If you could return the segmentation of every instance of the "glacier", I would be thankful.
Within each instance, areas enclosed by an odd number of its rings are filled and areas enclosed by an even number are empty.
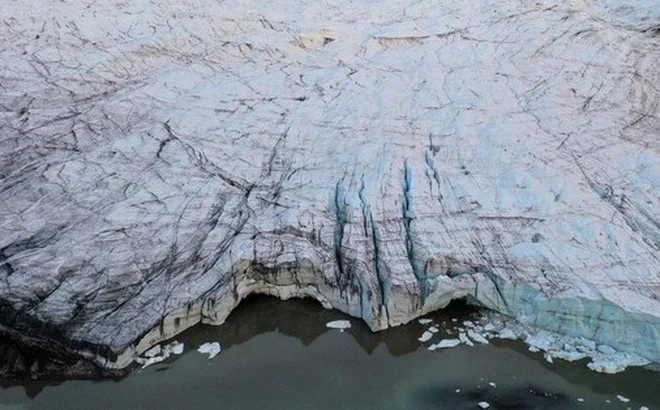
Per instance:
[[[124,369],[150,348],[198,323],[221,324],[246,295],[259,292],[284,298],[309,297],[366,322],[374,331],[406,323],[460,298],[548,331],[580,337],[660,363],[660,9],[655,1],[607,0],[462,2],[457,0],[310,1],[306,0],[255,1],[139,0],[130,2],[42,1],[39,7],[22,0],[0,2],[0,250],[0,334],[28,348],[44,350],[77,371]],[[27,364],[36,375],[48,370]]]

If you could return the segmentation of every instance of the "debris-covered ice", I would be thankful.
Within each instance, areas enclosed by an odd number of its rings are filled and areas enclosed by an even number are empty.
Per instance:
[[[119,369],[133,359],[133,346],[149,331],[172,335],[200,321],[223,322],[237,303],[251,293],[273,293],[283,299],[306,296],[365,320],[374,330],[402,324],[459,298],[509,315],[528,325],[596,339],[600,343],[660,360],[660,260],[657,253],[660,235],[660,140],[658,136],[659,0],[519,1],[421,1],[368,2],[333,0],[331,8],[300,1],[264,2],[247,8],[241,0],[206,2],[187,19],[182,0],[123,1],[89,12],[90,1],[6,1],[1,2],[0,120],[0,304],[21,310],[31,325],[14,328],[29,338],[53,326],[82,343],[68,344],[74,354],[88,355],[85,346],[95,345],[118,354],[88,359]],[[474,330],[488,340],[487,321]],[[544,347],[552,357],[562,346],[552,343]],[[286,268],[282,278],[262,273]],[[1,325],[11,327],[10,315],[0,315]],[[183,324],[177,315],[188,305]],[[174,252],[170,238],[180,245]]]

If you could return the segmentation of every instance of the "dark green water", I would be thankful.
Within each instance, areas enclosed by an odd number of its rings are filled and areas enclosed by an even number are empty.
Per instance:
[[[67,381],[59,384],[32,382],[17,385],[5,380],[0,394],[0,409],[326,409],[478,409],[477,403],[485,401],[491,404],[491,409],[638,409],[643,405],[651,409],[660,409],[660,374],[637,367],[617,375],[602,375],[589,371],[584,362],[568,363],[558,360],[553,364],[547,363],[539,353],[530,353],[521,342],[495,341],[489,345],[465,346],[430,352],[417,339],[424,329],[416,323],[374,334],[360,322],[352,319],[353,327],[345,332],[326,329],[325,322],[347,318],[335,311],[327,311],[311,301],[280,301],[266,297],[251,299],[243,303],[221,327],[199,326],[178,337],[186,346],[185,353],[137,372],[120,381]],[[439,324],[450,324],[452,318],[464,320],[477,314],[473,310],[457,305],[431,316]],[[224,350],[213,361],[195,351],[201,343],[219,340]],[[616,398],[617,393],[632,400],[624,404]]]

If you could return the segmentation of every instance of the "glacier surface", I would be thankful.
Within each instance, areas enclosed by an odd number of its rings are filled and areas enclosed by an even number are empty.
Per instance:
[[[587,339],[660,363],[660,9],[655,1],[607,0],[465,2],[456,0],[313,1],[303,0],[207,2],[199,0],[45,1],[37,7],[26,1],[0,1],[0,270],[0,332],[28,346],[50,346],[66,361],[82,359],[106,369],[124,369],[149,348],[197,323],[220,324],[242,299],[252,293],[311,298],[365,321],[374,330],[400,325],[462,298],[542,329]]]

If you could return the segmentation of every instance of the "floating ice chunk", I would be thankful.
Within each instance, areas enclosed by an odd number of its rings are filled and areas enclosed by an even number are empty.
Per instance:
[[[484,401],[480,402],[479,401],[478,406],[482,409],[488,409],[490,406],[490,404]]]
[[[476,342],[483,344],[489,344],[488,340],[485,337],[478,333],[471,330],[468,330],[467,334],[469,338],[475,341]]]
[[[163,352],[161,347],[160,345],[156,345],[145,352],[144,352],[143,356],[147,358],[152,358],[157,356],[161,356]]]
[[[460,332],[462,333],[459,333],[459,340],[463,343],[469,346],[474,346],[474,345],[470,339],[468,338],[464,332]]]
[[[545,353],[544,356],[545,360],[550,363],[552,364],[553,363],[553,359],[551,355],[549,353]]]
[[[184,349],[184,344],[176,341],[173,342],[166,346],[165,350],[175,355],[179,355],[183,353]]]
[[[584,402],[584,399],[582,398],[577,398],[577,401],[580,402]]]
[[[419,320],[418,318],[418,323],[422,324],[420,325],[425,325],[429,324],[433,322],[433,320],[426,318],[420,318]]]
[[[492,382],[487,383],[492,387],[494,388],[496,387],[496,383]]]
[[[217,342],[209,342],[201,345],[197,350],[200,353],[209,355],[209,360],[214,358],[215,356],[221,352],[221,347],[219,343]]]
[[[165,360],[165,357],[161,356],[153,356],[155,357],[144,358],[140,358],[136,359],[137,363],[142,364],[142,369],[143,369],[151,365],[161,362]]]
[[[440,330],[437,327],[433,326],[432,326],[427,330],[432,333],[436,333]]]
[[[645,406],[641,406],[639,410],[649,410],[649,408]]]
[[[631,400],[621,395],[618,395],[616,396],[618,400],[624,403],[627,403]]]
[[[536,348],[539,350],[547,351],[551,349],[555,340],[554,336],[547,332],[541,330],[535,333],[537,334],[527,336],[525,341],[527,344]]]
[[[183,353],[184,345],[181,343],[175,341],[163,347],[160,345],[156,345],[151,348],[142,354],[144,355],[136,359],[136,362],[143,365],[142,368],[145,368],[153,364],[161,362],[168,358],[172,354],[179,354]]]
[[[451,348],[461,344],[460,340],[458,339],[443,339],[445,340],[441,340],[437,345],[436,344],[437,348]]]
[[[498,337],[501,339],[508,339],[512,340],[516,339],[516,336],[512,329],[506,328],[504,328],[499,332]]]
[[[456,389],[455,391],[456,393],[460,393],[461,390],[460,389]]]
[[[495,326],[491,323],[487,323],[483,328],[483,330],[489,332],[493,332],[495,330]]]
[[[335,329],[342,329],[340,330],[351,328],[351,324],[350,321],[346,320],[335,320],[337,321],[333,321],[326,323],[326,327],[328,328]]]
[[[433,333],[429,331],[426,331],[417,339],[421,342],[426,342],[432,338],[433,334]]]
[[[471,321],[465,321],[464,320],[463,325],[469,328],[471,328],[475,326],[473,322]]]

